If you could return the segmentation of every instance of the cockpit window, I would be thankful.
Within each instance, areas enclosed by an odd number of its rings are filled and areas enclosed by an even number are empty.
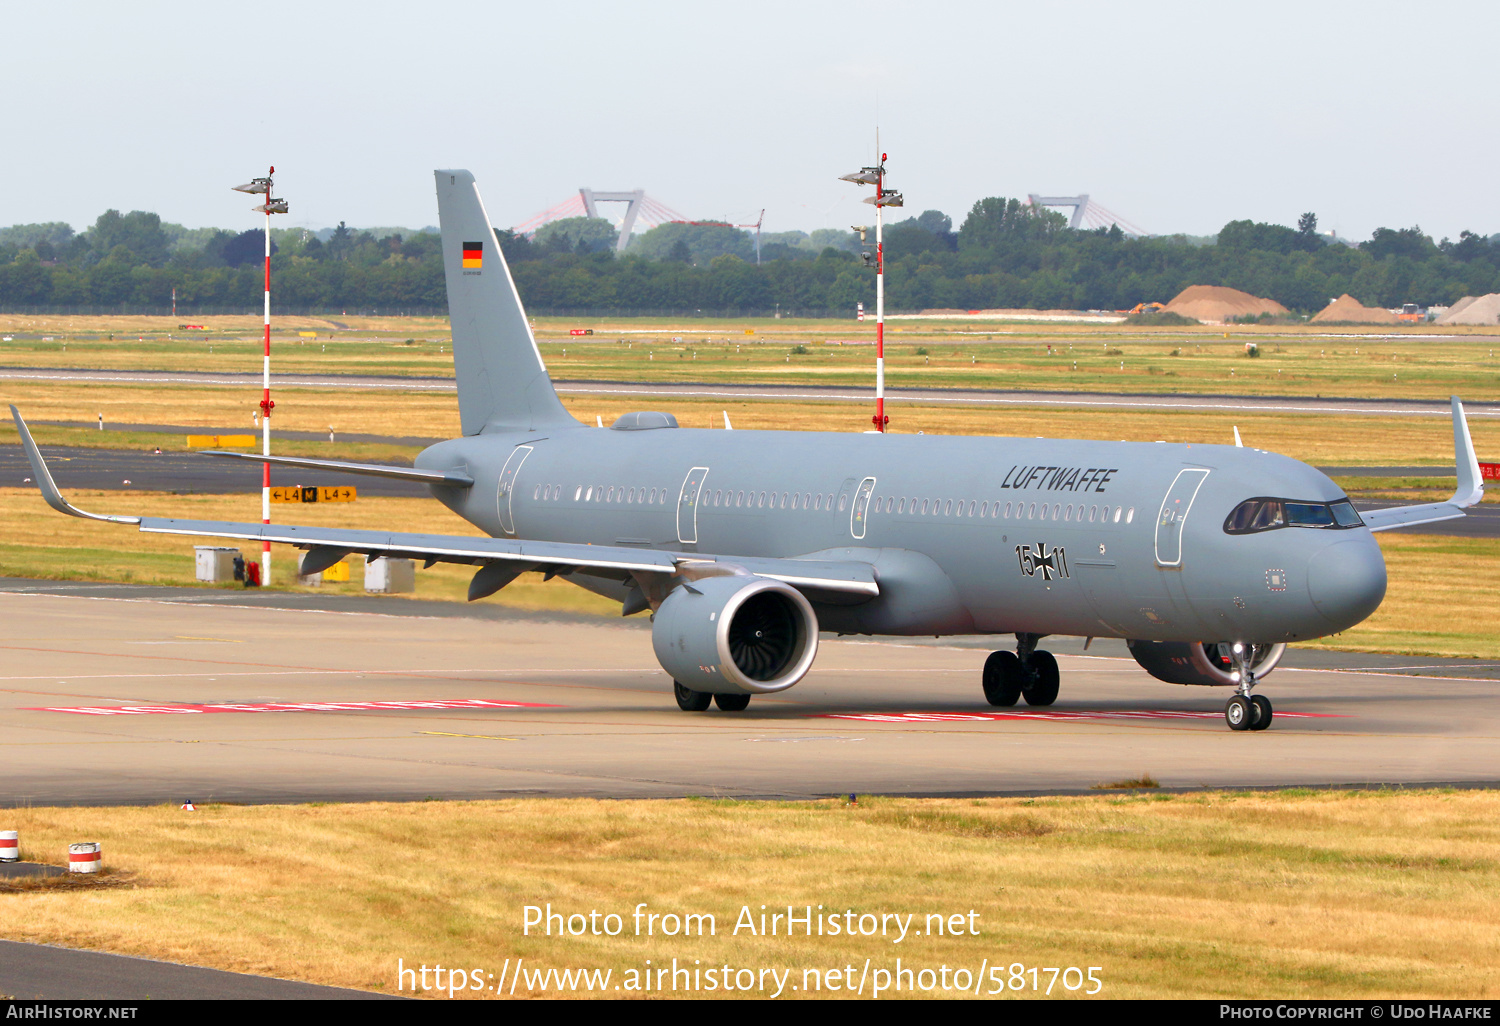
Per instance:
[[[1363,522],[1350,502],[1346,498],[1329,503],[1300,502],[1276,498],[1260,497],[1246,500],[1232,510],[1224,524],[1225,533],[1236,534],[1253,533],[1285,527],[1340,529],[1363,526]]]
[[[1351,527],[1362,526],[1362,520],[1356,510],[1348,500],[1342,500],[1331,504],[1331,508],[1336,524],[1341,527]]]
[[[1329,527],[1335,525],[1332,512],[1328,505],[1307,503],[1285,502],[1287,521],[1293,526],[1320,527]]]

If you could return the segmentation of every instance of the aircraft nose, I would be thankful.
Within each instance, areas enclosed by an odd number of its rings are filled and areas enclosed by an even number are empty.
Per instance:
[[[1385,594],[1387,583],[1386,570],[1380,548],[1371,536],[1339,541],[1325,547],[1313,557],[1308,568],[1308,591],[1314,606],[1324,618],[1341,630],[1351,627],[1367,618],[1378,608]]]

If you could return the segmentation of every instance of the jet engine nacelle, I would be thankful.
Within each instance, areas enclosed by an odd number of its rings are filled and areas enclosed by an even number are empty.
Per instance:
[[[1128,649],[1141,667],[1158,679],[1175,684],[1213,686],[1229,686],[1237,684],[1229,643],[1192,643],[1127,640]],[[1286,644],[1252,645],[1249,660],[1251,670],[1257,679],[1270,672],[1279,662],[1286,648]]]
[[[794,686],[808,671],[816,655],[818,631],[816,615],[802,594],[783,582],[742,574],[692,580],[669,593],[655,613],[652,631],[653,648],[661,665],[678,683],[694,691],[728,694],[764,694],[778,692]]]

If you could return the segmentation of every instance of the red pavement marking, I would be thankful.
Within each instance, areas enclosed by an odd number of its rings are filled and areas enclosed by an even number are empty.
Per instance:
[[[1007,720],[1052,720],[1056,721],[1112,719],[1222,719],[1222,712],[1159,710],[1119,710],[1115,711],[1020,711],[1001,713],[956,713],[932,712],[815,714],[817,718],[831,718],[875,722],[953,722]],[[1294,712],[1277,711],[1273,715],[1278,718],[1346,718],[1345,714]]]
[[[474,699],[463,700],[336,702],[184,704],[101,707],[30,707],[26,711],[48,711],[101,716],[128,715],[221,713],[235,712],[252,713],[279,712],[351,712],[444,709],[560,708],[552,704]]]

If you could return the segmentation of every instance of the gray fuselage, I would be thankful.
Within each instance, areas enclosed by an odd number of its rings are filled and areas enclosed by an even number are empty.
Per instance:
[[[1252,534],[1226,534],[1225,518],[1240,502],[1256,496],[1325,504],[1344,498],[1337,485],[1316,469],[1278,454],[1230,446],[1073,440],[681,429],[600,429],[580,427],[535,434],[484,434],[438,443],[416,460],[421,469],[463,468],[476,479],[472,489],[434,488],[437,498],[491,536],[626,546],[708,555],[869,559],[883,585],[881,597],[857,604],[811,595],[824,630],[878,634],[1058,634],[1174,641],[1294,642],[1342,631],[1371,615],[1385,594],[1386,574],[1380,550],[1368,528],[1284,528]],[[623,584],[573,576],[578,584],[617,597]]]

